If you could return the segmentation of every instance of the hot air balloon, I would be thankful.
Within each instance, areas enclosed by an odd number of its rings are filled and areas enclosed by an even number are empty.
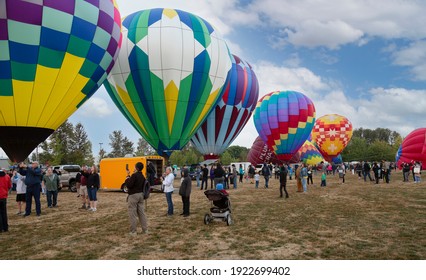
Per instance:
[[[105,85],[110,96],[122,113],[133,126],[161,156],[168,157],[173,150],[180,150],[185,146],[211,111],[219,99],[229,71],[232,65],[228,48],[225,42],[208,22],[197,16],[180,10],[158,8],[136,12],[126,17],[123,21],[123,45],[117,63],[111,72]]]
[[[232,55],[232,68],[228,75],[227,82],[224,87],[223,96],[210,114],[192,138],[191,141],[197,150],[204,155],[205,159],[217,159],[235,139],[241,131],[251,116],[256,104],[258,98],[259,86],[256,76],[249,64],[243,61],[238,56]]]
[[[324,160],[321,154],[317,149],[311,142],[307,140],[302,146],[299,150],[298,153],[301,161],[308,165],[316,165],[320,163],[320,162]]]
[[[52,133],[98,89],[106,78],[114,63],[121,41],[121,24],[120,15],[117,8],[112,0],[84,1],[78,0],[56,1],[39,1],[1,0],[0,5],[0,145],[12,161],[23,161],[35,147]]]
[[[254,122],[260,137],[268,146],[272,150],[277,154],[278,159],[288,162],[304,143],[309,136],[315,121],[315,107],[312,101],[303,94],[295,91],[277,91],[268,94],[258,101],[254,115]]]
[[[316,120],[315,125],[312,131],[312,139],[317,145],[321,153],[327,161],[331,161],[333,157],[338,156],[348,144],[352,136],[352,125],[350,121],[345,117],[337,114],[329,114],[321,117]]]
[[[413,161],[417,161],[421,162],[424,168],[426,165],[426,128],[420,128],[413,131],[406,136],[403,141],[398,151],[396,159],[397,161],[397,166],[400,167],[403,162],[407,163],[411,163]]]
[[[343,163],[343,160],[341,154],[337,155],[337,156],[332,158],[332,162],[335,164],[339,164]]]
[[[261,138],[258,136],[251,147],[247,156],[247,161],[251,163],[252,165],[256,166],[257,164],[266,163],[279,164],[280,162],[273,151],[271,151]]]

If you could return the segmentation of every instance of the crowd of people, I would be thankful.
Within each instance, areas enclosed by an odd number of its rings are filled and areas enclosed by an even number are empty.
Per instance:
[[[307,165],[303,163],[288,165],[275,165],[264,163],[259,171],[250,164],[245,171],[243,165],[224,167],[219,163],[213,164],[209,168],[206,164],[202,166],[198,165],[195,169],[196,187],[201,190],[207,190],[210,182],[210,189],[214,189],[219,185],[225,189],[236,188],[245,181],[249,184],[254,184],[254,188],[259,189],[262,180],[264,189],[269,189],[269,180],[274,177],[279,183],[279,194],[281,198],[289,198],[286,186],[288,180],[297,179],[297,192],[307,193],[309,184],[314,185],[313,175],[320,173],[321,187],[327,187],[327,176],[338,174],[339,179],[344,185],[347,172],[358,175],[358,180],[370,181],[378,184],[382,181],[386,183],[390,182],[391,174],[396,167],[395,163],[383,161],[377,162],[371,162],[365,161],[354,163],[331,164],[323,162],[317,165]],[[34,161],[29,165],[21,163],[11,170],[0,169],[0,216],[1,232],[8,232],[6,205],[7,198],[13,186],[16,191],[17,214],[26,217],[32,214],[32,202],[34,199],[36,216],[40,216],[42,212],[40,197],[46,194],[47,208],[53,208],[58,207],[58,192],[61,185],[58,172],[51,167],[40,169],[38,162]],[[148,233],[147,219],[144,211],[145,201],[143,193],[145,180],[152,185],[153,177],[148,163],[147,179],[142,173],[144,165],[139,162],[135,165],[132,175],[129,170],[126,182],[128,190],[128,197],[127,201],[131,235],[137,235],[137,224],[141,223],[142,233]],[[76,187],[82,203],[81,209],[97,212],[97,192],[100,186],[100,180],[96,166],[88,167],[84,165],[76,177]],[[175,187],[175,176],[172,167],[165,167],[165,173],[161,176],[162,190],[165,194],[167,206],[167,216],[174,216],[174,205],[172,197]],[[183,207],[181,215],[187,218],[190,214],[190,199],[192,184],[188,166],[181,169],[181,183],[179,189]],[[420,162],[402,163],[403,182],[409,182],[411,172],[414,182],[419,183],[421,179],[421,173],[422,167]]]

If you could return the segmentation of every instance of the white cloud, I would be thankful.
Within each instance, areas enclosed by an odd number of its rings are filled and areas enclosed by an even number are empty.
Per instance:
[[[313,72],[306,68],[301,67],[291,68],[279,66],[273,64],[265,61],[262,61],[254,65],[254,71],[259,81],[260,91],[259,95],[260,97],[270,92],[278,90],[293,90],[301,92],[312,98],[318,96],[318,92],[328,89],[329,85],[323,81],[321,77],[317,76]]]
[[[360,45],[365,44],[365,37],[380,37],[389,39],[398,38],[417,39],[426,37],[426,30],[421,27],[426,25],[426,7],[422,2],[413,0],[409,1],[404,0],[386,1],[386,5],[383,1],[357,0],[315,0],[301,0],[297,1],[289,0],[255,0],[251,6],[252,11],[258,12],[271,28],[286,30],[284,41],[277,41],[282,45],[286,42],[296,45],[312,47],[323,46],[334,49],[344,44],[353,43]]]
[[[102,118],[104,117],[112,114],[114,109],[109,106],[106,100],[102,97],[99,97],[93,96],[85,102],[79,109],[76,113],[84,117]]]
[[[426,81],[426,41],[418,41],[410,44],[409,46],[399,50],[396,50],[393,54],[393,59],[394,57],[393,64],[401,66],[406,66],[410,67],[410,71],[412,75],[412,80],[419,80]]]
[[[345,44],[358,41],[363,36],[363,32],[340,20],[335,20],[323,22],[316,20],[308,20],[301,23],[296,32],[288,28],[284,29],[290,43],[294,45],[309,47],[325,46],[331,49],[336,49]]]

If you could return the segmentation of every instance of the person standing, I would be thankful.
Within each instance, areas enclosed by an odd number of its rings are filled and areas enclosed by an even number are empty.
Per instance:
[[[421,167],[420,162],[416,162],[414,166],[413,165],[413,170],[415,178],[415,183],[420,183],[421,181]]]
[[[225,181],[224,180],[225,172],[221,164],[219,163],[218,163],[215,170],[214,171],[214,185],[216,189],[217,184],[221,183],[223,186]]]
[[[303,189],[303,192],[306,193],[307,191],[307,182],[308,172],[307,168],[303,162],[301,165],[301,169],[300,173],[301,181]]]
[[[183,211],[181,215],[185,216],[183,217],[188,217],[190,214],[190,196],[192,187],[192,183],[191,179],[189,175],[188,169],[185,168],[183,171],[183,180],[180,187],[179,191],[179,195],[181,195],[182,199],[183,207]]]
[[[256,170],[255,172],[254,178],[255,180],[255,188],[258,189],[260,178],[260,176]]]
[[[87,180],[90,174],[88,171],[88,167],[87,166],[83,166],[81,173],[81,175],[80,182],[81,180],[80,189],[80,195],[82,199],[82,204],[83,202],[81,209],[90,209],[90,204],[88,194],[87,184]]]
[[[36,209],[36,215],[39,216],[41,215],[41,205],[40,198],[41,186],[42,172],[39,166],[37,161],[33,161],[31,165],[27,167],[26,165],[22,164],[20,170],[21,175],[26,175],[25,182],[26,186],[27,184],[26,201],[26,208],[25,212],[24,217],[31,215],[32,201],[33,196],[34,198]],[[26,167],[28,168],[26,170],[22,169]]]
[[[269,179],[271,175],[271,170],[267,164],[265,163],[262,168],[262,175],[264,176],[265,182],[265,188],[269,188],[268,183],[269,185]]]
[[[312,165],[309,165],[307,169],[308,176],[307,177],[307,182],[308,186],[310,181],[313,186],[313,170]]]
[[[100,186],[100,180],[98,172],[97,174],[97,169],[95,165],[94,164],[91,168],[91,172],[87,180],[88,196],[89,194],[90,206],[89,211],[96,212],[97,210],[97,192]]]
[[[210,171],[210,177],[211,185],[211,189],[213,189],[214,182],[215,176],[215,172],[216,166],[214,165],[212,165]]]
[[[197,188],[201,187],[200,186],[200,182],[201,170],[200,164],[199,166],[198,164],[195,170],[195,175],[197,184]]]
[[[57,207],[57,203],[58,189],[60,182],[59,176],[53,173],[52,167],[48,167],[47,172],[43,177],[42,184],[42,185],[46,190],[48,208]],[[53,204],[52,201],[52,196],[53,198]]]
[[[171,167],[167,167],[166,170],[165,174],[165,178],[163,180],[164,192],[165,194],[168,207],[167,216],[172,216],[174,213],[174,209],[173,205],[172,196],[174,190],[174,186],[173,185],[175,176],[173,175]],[[207,188],[207,183],[206,185],[206,190]]]
[[[280,188],[280,196],[282,199],[283,195],[283,189],[286,195],[285,197],[288,198],[290,198],[289,197],[288,193],[286,189],[287,175],[288,172],[284,165],[283,164],[280,168],[279,172]]]
[[[7,200],[9,191],[12,187],[12,182],[9,175],[8,175],[4,169],[0,169],[0,232],[8,232],[9,229],[7,213]]]
[[[323,172],[321,176],[321,187],[326,187],[326,172]]]
[[[243,179],[244,175],[245,172],[242,164],[240,164],[239,167],[239,183],[243,183]]]
[[[255,168],[252,166],[254,165],[250,165],[248,171],[248,175],[250,180],[250,184],[251,184],[255,183],[253,181],[255,172]]]
[[[144,166],[142,162],[137,162],[134,169],[133,173],[130,177],[130,172],[128,169],[127,172],[129,177],[126,179],[126,183],[128,190],[128,195],[127,199],[129,220],[130,224],[130,235],[137,235],[137,230],[138,220],[141,225],[142,229],[142,233],[147,233],[148,231],[147,219],[146,215],[144,211],[145,202],[144,198],[143,189],[146,179],[142,173]]]
[[[25,207],[26,195],[27,187],[24,182],[25,180],[25,176],[23,176],[18,172],[17,172],[14,177],[13,181],[16,185],[16,194],[17,192],[16,199],[18,210],[17,215],[21,215],[25,213],[24,211]]]
[[[297,184],[297,192],[303,192],[302,183],[302,178],[300,172],[301,174],[302,166],[298,166],[296,167],[295,168],[295,177]]]
[[[344,163],[340,164],[337,168],[338,170],[339,178],[343,179],[342,180],[342,184],[346,183],[345,182],[346,167]]]
[[[202,169],[202,175],[201,190],[203,190],[203,189],[204,183],[206,187],[204,188],[207,190],[208,183],[207,183],[209,171],[207,167],[207,164],[204,164],[204,167]]]
[[[235,165],[236,164],[232,164],[232,176],[233,188],[236,189],[237,189],[237,171]]]

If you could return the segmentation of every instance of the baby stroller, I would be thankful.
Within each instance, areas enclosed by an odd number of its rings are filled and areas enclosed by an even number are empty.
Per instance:
[[[223,184],[218,184],[215,190],[208,190],[204,192],[207,198],[212,202],[212,206],[210,209],[210,213],[206,213],[204,217],[204,222],[207,226],[212,220],[219,219],[226,222],[228,226],[232,224],[231,209],[231,204],[227,192],[223,188]]]

